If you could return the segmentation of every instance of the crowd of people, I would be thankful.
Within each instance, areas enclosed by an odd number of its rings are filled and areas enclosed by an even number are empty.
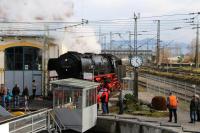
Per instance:
[[[191,121],[188,123],[195,123],[196,121],[200,121],[200,100],[199,95],[195,94],[196,95],[193,95],[191,100],[190,103],[190,117]],[[178,100],[176,96],[170,92],[168,97],[167,98],[167,105],[169,112],[169,121],[167,122],[172,122],[172,118],[174,115],[174,122],[177,123],[177,114]]]
[[[29,90],[27,86],[24,87],[22,92],[20,92],[20,88],[18,84],[15,84],[15,85],[12,90],[12,91],[4,85],[1,85],[0,87],[0,91],[1,103],[2,107],[3,107],[7,109],[13,108],[17,108],[21,105],[20,104],[25,107],[25,111],[28,110],[28,103],[30,99],[29,96]],[[34,79],[32,82],[32,95],[31,99],[34,99],[35,98],[36,88],[36,84]]]

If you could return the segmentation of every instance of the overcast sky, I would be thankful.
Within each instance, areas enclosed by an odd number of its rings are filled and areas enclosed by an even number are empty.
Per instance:
[[[90,20],[114,19],[119,18],[132,18],[134,14],[134,12],[139,13],[141,17],[152,16],[154,16],[166,14],[174,14],[179,13],[184,14],[182,13],[199,12],[200,10],[200,0],[74,0],[74,18],[80,19],[83,18]],[[195,30],[191,30],[191,28],[187,29],[188,28],[176,31],[169,31],[161,32],[161,39],[166,40],[174,40],[176,41],[189,43],[194,37],[195,39]],[[169,28],[176,27],[179,25],[177,24],[173,24],[175,25],[170,24]],[[177,18],[180,17],[181,19],[190,17],[191,16],[177,16]],[[167,26],[162,26],[161,24],[161,30],[167,28]],[[151,28],[154,28],[156,33],[156,25],[155,23],[155,28],[152,24]],[[172,18],[168,17],[164,19],[177,19],[174,17]],[[115,31],[117,29],[108,29],[111,31]],[[146,30],[144,26],[142,30]],[[183,21],[183,26],[185,26],[184,23]],[[140,27],[137,29],[140,30]]]
[[[125,18],[133,16],[133,12],[140,12],[142,16],[147,16],[158,15],[176,13],[195,12],[199,11],[200,7],[200,0],[74,0],[75,6],[75,16],[78,17],[83,17],[89,19],[99,19],[120,18]]]
[[[85,25],[91,27],[96,31],[97,35],[100,30],[101,32],[101,36],[103,32],[109,42],[109,38],[110,32],[115,33],[122,33],[121,36],[113,35],[113,40],[121,39],[128,40],[128,33],[129,31],[133,32],[134,26],[134,19],[133,21],[134,11],[136,14],[140,13],[140,17],[138,20],[138,34],[142,34],[138,38],[139,40],[147,38],[156,38],[157,22],[154,20],[161,20],[161,35],[160,33],[161,40],[168,41],[174,40],[174,42],[178,41],[179,42],[190,43],[196,36],[196,30],[188,23],[183,19],[189,19],[197,15],[180,15],[161,17],[153,17],[146,20],[143,18],[146,17],[170,14],[187,14],[195,12],[200,12],[200,0],[0,0],[0,20],[19,21],[72,21],[68,19],[79,21],[81,21],[81,19],[85,19],[89,20],[89,24]],[[113,19],[130,19],[128,20],[123,20],[120,22],[106,22],[101,23],[93,22],[91,21],[104,20],[110,20]],[[83,36],[89,36],[94,35],[90,27],[89,34],[85,29]],[[140,31],[149,31],[145,33],[145,34]],[[7,25],[12,29],[11,24]],[[177,28],[177,26],[179,30],[171,30]],[[197,20],[197,17],[194,19]]]

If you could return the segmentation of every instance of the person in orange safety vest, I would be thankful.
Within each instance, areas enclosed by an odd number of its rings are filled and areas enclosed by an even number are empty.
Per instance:
[[[172,94],[172,91],[171,93],[170,91],[169,96],[167,99],[167,106],[169,110],[169,121],[167,122],[171,122],[172,120],[172,113],[174,116],[174,122],[177,123],[177,112],[178,100],[176,96]]]

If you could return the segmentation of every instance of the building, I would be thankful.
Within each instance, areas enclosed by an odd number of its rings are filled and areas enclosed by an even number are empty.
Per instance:
[[[18,36],[11,35],[5,36],[7,35],[1,35],[0,38],[0,84],[5,84],[5,86],[11,90],[15,86],[13,85],[18,84],[20,88],[21,92],[26,85],[29,89],[30,96],[32,93],[32,80],[36,80],[37,89],[36,94],[39,95],[47,94],[48,82],[48,78],[47,63],[49,58],[51,58],[58,57],[59,53],[59,46],[54,43],[52,38],[48,38],[43,36],[30,36],[28,35],[24,36],[20,35],[22,36],[16,35]]]

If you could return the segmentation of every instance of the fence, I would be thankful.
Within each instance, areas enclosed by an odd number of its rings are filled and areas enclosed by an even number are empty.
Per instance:
[[[47,131],[51,132],[52,131],[62,131],[62,127],[60,126],[59,122],[57,122],[54,112],[53,113],[52,109],[43,109],[38,111],[37,111],[33,113],[23,116],[21,116],[14,118],[9,119],[4,121],[0,123],[0,128],[4,128],[4,133],[34,133],[46,130]]]
[[[192,95],[196,94],[200,95],[200,86],[195,85],[184,82],[179,81],[171,79],[170,79],[163,77],[156,76],[148,74],[140,74],[139,77],[139,84],[145,87],[147,91],[150,91],[158,94],[159,95],[168,95],[171,90],[178,98],[187,102],[189,102],[191,99]]]

